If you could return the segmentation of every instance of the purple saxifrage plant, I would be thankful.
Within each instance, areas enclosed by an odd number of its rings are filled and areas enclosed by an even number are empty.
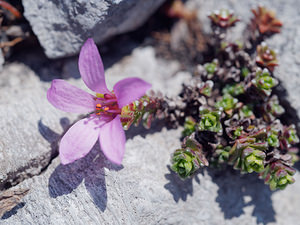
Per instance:
[[[108,90],[105,82],[104,69],[102,61],[96,45],[92,39],[88,39],[81,49],[78,65],[82,79],[88,88],[97,94],[94,96],[76,87],[69,84],[65,81],[59,79],[53,80],[50,88],[47,93],[48,100],[52,105],[61,110],[66,112],[81,113],[89,114],[89,117],[80,120],[73,125],[61,139],[59,150],[59,154],[62,164],[67,164],[83,157],[88,153],[99,139],[101,148],[107,158],[111,161],[117,164],[121,164],[124,155],[126,138],[120,118],[123,107],[142,97],[151,86],[150,84],[139,78],[127,78],[120,81],[115,84],[112,91]]]

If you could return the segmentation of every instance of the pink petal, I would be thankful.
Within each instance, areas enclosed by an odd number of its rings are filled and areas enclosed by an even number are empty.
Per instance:
[[[80,120],[73,125],[62,138],[60,143],[59,152],[60,159],[62,164],[67,164],[72,162],[85,156],[92,148],[98,139],[99,135],[100,128],[105,122],[100,120],[98,117],[91,117]]]
[[[111,121],[102,126],[100,130],[100,135],[99,137],[100,143],[102,150],[107,158],[111,161],[117,164],[121,164],[124,155],[125,149],[125,141],[126,143],[125,133],[122,126],[119,115],[118,115]]]
[[[97,47],[94,42],[93,39],[89,38],[82,47],[80,52],[78,65],[79,69],[82,79],[89,88],[95,92],[103,94],[108,93],[110,93],[107,88],[106,85],[104,73],[104,67],[99,53]]]
[[[92,95],[70,84],[63,80],[58,79],[54,79],[56,80],[53,80],[50,88],[49,89],[47,93],[47,98],[50,103],[57,108],[61,110],[66,112],[83,113],[87,113],[91,112],[95,110],[95,102]]]
[[[121,108],[129,104],[138,99],[144,95],[148,89],[150,89],[152,85],[141,79],[137,78],[127,78],[120,81],[115,84],[113,89],[117,98],[119,107]]]

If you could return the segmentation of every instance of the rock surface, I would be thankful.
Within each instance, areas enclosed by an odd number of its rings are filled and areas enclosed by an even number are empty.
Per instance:
[[[6,181],[17,179],[26,179],[13,189],[30,189],[30,193],[25,196],[24,201],[2,217],[1,224],[210,224],[298,224],[300,220],[299,210],[300,206],[300,174],[296,174],[296,182],[283,191],[271,192],[267,186],[253,174],[242,176],[237,172],[229,169],[225,172],[208,169],[199,174],[192,180],[182,181],[168,169],[170,153],[180,145],[179,139],[181,130],[166,130],[159,121],[148,131],[140,127],[130,129],[127,133],[126,153],[122,167],[117,167],[106,161],[97,144],[86,157],[68,166],[61,166],[58,158],[51,160],[57,153],[57,142],[63,132],[77,117],[71,114],[63,113],[50,106],[45,97],[46,90],[50,85],[50,73],[56,77],[66,79],[74,85],[84,88],[83,83],[78,79],[77,58],[61,61],[62,73],[58,75],[51,69],[56,65],[44,63],[43,69],[33,70],[34,66],[14,63],[4,67],[4,71],[0,75],[0,128],[1,180]],[[295,100],[299,95],[300,80],[297,73],[300,69],[299,56],[300,44],[296,40],[300,33],[299,23],[300,15],[297,0],[290,0],[288,5],[284,0],[272,1],[261,1],[277,11],[284,24],[282,33],[269,40],[269,44],[279,50],[280,66],[275,72],[287,90],[287,98],[300,115],[300,102]],[[153,47],[140,48],[133,49],[133,52],[106,70],[108,84],[111,88],[116,81],[129,76],[138,76],[152,83],[154,89],[172,95],[179,91],[182,82],[190,77],[189,73],[178,72],[179,66],[178,62],[167,62],[156,58]],[[232,0],[216,1],[188,0],[189,7],[199,8],[199,16],[207,23],[205,15],[208,11],[224,6],[232,8],[246,21],[251,15],[248,8],[255,2]],[[24,178],[37,174],[38,175],[28,179]],[[243,23],[236,30],[241,31]],[[40,170],[49,165],[42,173]]]
[[[39,174],[44,167],[49,164],[52,158],[57,155],[57,143],[60,138],[60,134],[69,127],[70,123],[74,121],[78,116],[73,114],[62,112],[56,109],[47,101],[46,92],[51,83],[41,81],[39,77],[28,67],[23,64],[13,63],[5,67],[4,71],[0,75],[0,114],[2,118],[0,126],[0,190],[16,184],[26,178]],[[179,67],[178,63],[163,64],[161,65],[156,61],[154,50],[150,48],[147,48],[142,51],[137,50],[130,59],[125,58],[123,62],[118,66],[111,68],[107,73],[107,82],[109,87],[113,87],[116,82],[122,78],[131,76],[142,77],[150,82],[153,74],[157,74],[158,78],[153,82],[154,86],[154,90],[166,90],[168,89],[166,80],[172,81],[176,78],[177,90],[180,89],[182,81],[189,75],[184,74],[171,78],[173,74]],[[76,58],[67,61],[63,67],[63,73],[60,78],[69,78],[69,82],[81,88],[86,89],[82,81],[73,77],[79,77]],[[143,61],[146,57],[147,61]],[[166,91],[165,93],[173,93]]]
[[[182,181],[165,166],[169,163],[170,152],[179,145],[180,130],[164,130],[151,134],[142,132],[136,136],[129,132],[126,146],[127,150],[123,163],[123,167],[115,167],[109,163],[99,151],[98,144],[87,157],[73,164],[66,166],[59,165],[59,160],[56,158],[44,174],[27,180],[17,187],[22,188],[30,188],[31,192],[24,198],[24,203],[16,208],[14,215],[5,214],[1,224],[96,224],[126,224],[130,225],[151,224],[246,224],[266,223],[275,224],[297,224],[300,218],[297,209],[299,205],[299,195],[294,194],[300,189],[299,175],[297,174],[298,182],[285,190],[272,193],[254,174],[242,177],[236,172],[228,171],[224,173],[207,170],[197,176],[195,180]]]
[[[62,131],[58,118],[66,117],[66,114],[59,112],[51,107],[51,106],[46,100],[46,88],[34,72],[24,65],[15,63],[8,65],[0,75],[0,113],[1,117],[0,130],[0,190],[15,184],[27,177],[38,174],[49,162],[55,153],[50,144],[58,140],[59,135],[55,133],[52,134],[48,133],[44,123],[49,124],[57,128],[57,132],[61,133]],[[47,136],[43,137],[46,133],[47,132]]]
[[[59,163],[59,159],[55,158],[45,172],[38,176],[26,180],[13,188],[30,189],[30,193],[25,197],[23,202],[2,217],[1,224],[200,224],[251,224],[262,223],[295,224],[300,218],[295,208],[300,207],[299,195],[295,195],[300,187],[300,176],[296,177],[297,182],[285,190],[272,193],[266,185],[254,175],[241,176],[238,172],[229,170],[225,172],[210,170],[205,170],[193,180],[181,181],[168,167],[171,152],[180,145],[179,139],[181,130],[165,130],[159,122],[148,131],[140,127],[134,128],[127,132],[126,152],[122,167],[114,166],[107,161],[97,145],[85,158],[67,166],[63,166]],[[154,51],[151,47],[135,49],[132,54],[110,68],[106,71],[108,83],[110,87],[118,80],[127,76],[140,76],[153,83],[153,88],[164,92],[167,90],[170,95],[175,94],[180,88],[182,81],[190,79],[188,73],[177,72],[178,64],[174,62],[165,62],[155,58]],[[70,60],[65,66],[63,76],[75,85],[83,87],[81,81],[69,77],[76,72],[76,60]],[[50,121],[44,123],[46,133],[61,133],[61,127]],[[55,115],[54,110],[47,112],[60,121],[61,115]],[[13,78],[19,74],[9,73]],[[49,82],[45,82],[44,86],[49,86]],[[31,150],[25,149],[26,153]]]
[[[73,55],[79,52],[80,48],[88,37],[92,37],[97,44],[113,36],[133,30],[144,23],[147,18],[165,1],[163,0],[79,0],[75,1],[71,0],[64,0],[60,1],[54,0],[23,0],[24,11],[24,15],[31,25],[34,32],[45,50],[46,55],[51,58],[55,58]]]

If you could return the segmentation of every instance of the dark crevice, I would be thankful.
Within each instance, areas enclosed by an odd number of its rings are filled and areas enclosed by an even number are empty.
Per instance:
[[[49,142],[51,150],[49,155],[44,156],[40,156],[40,158],[32,159],[34,160],[29,161],[27,165],[23,167],[21,167],[16,171],[7,174],[7,178],[0,183],[0,191],[8,189],[18,184],[26,179],[39,175],[46,171],[49,166],[52,162],[58,155],[58,143],[60,139],[61,135],[56,133],[46,126],[45,126],[41,120],[38,123],[38,129],[41,135]],[[63,118],[59,121],[64,131],[63,135],[70,126],[70,122],[68,118]],[[32,173],[32,168],[40,168]]]

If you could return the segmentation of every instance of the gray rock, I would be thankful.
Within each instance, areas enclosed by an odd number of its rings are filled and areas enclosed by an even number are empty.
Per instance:
[[[279,224],[297,224],[300,218],[296,209],[300,207],[300,198],[296,194],[300,187],[300,175],[296,175],[296,183],[290,186],[284,191],[271,192],[267,186],[253,174],[242,176],[237,172],[229,169],[225,171],[205,170],[193,179],[182,181],[168,167],[171,153],[180,145],[180,134],[182,129],[172,130],[165,129],[158,121],[149,131],[139,127],[130,129],[127,133],[126,153],[122,166],[118,167],[110,163],[101,152],[98,143],[86,157],[70,165],[62,166],[58,158],[54,159],[44,173],[25,180],[13,188],[30,190],[21,203],[2,217],[1,224],[162,224]],[[172,95],[178,93],[181,83],[191,77],[188,73],[176,72],[179,67],[178,63],[156,59],[154,51],[151,47],[135,49],[131,55],[126,57],[106,71],[109,88],[118,80],[128,76],[139,76],[153,83],[153,88]],[[75,85],[83,87],[82,82],[70,77],[76,70],[76,60],[70,60],[65,66],[63,76]],[[45,132],[61,134],[61,127],[57,124],[44,122],[45,127],[51,127]],[[58,122],[61,114],[55,115],[56,110],[50,111],[44,117],[55,117]],[[31,100],[32,96],[23,96]],[[44,143],[49,149],[50,143]],[[25,153],[32,149],[24,149]],[[10,67],[18,67],[14,64]],[[25,135],[21,131],[19,135]],[[32,136],[38,135],[34,132]],[[9,74],[14,77],[14,73]]]
[[[2,50],[0,52],[0,71],[2,71],[5,60]]]
[[[122,167],[117,167],[109,163],[101,153],[97,144],[88,156],[70,165],[64,166],[60,165],[58,159],[54,160],[44,174],[25,181],[17,186],[22,189],[31,188],[30,193],[23,199],[23,203],[16,207],[15,211],[5,214],[2,224],[110,224],[128,224],[132,225],[149,224],[236,224],[297,224],[300,218],[297,209],[300,205],[298,191],[300,187],[300,176],[296,175],[297,182],[285,190],[272,193],[255,174],[244,176],[230,170],[225,171],[205,170],[193,180],[181,181],[176,174],[170,172],[167,166],[169,162],[171,151],[179,146],[180,130],[163,130],[138,131],[132,130],[127,133],[126,153]]]
[[[300,174],[296,174],[296,182],[283,191],[271,192],[267,186],[253,174],[243,176],[229,169],[225,171],[204,170],[192,180],[181,181],[168,167],[171,152],[180,145],[179,139],[181,130],[166,130],[159,121],[148,131],[140,127],[131,129],[127,134],[126,153],[122,167],[116,167],[107,161],[97,145],[86,157],[68,166],[61,166],[57,157],[50,164],[51,154],[57,154],[55,144],[65,129],[60,124],[60,119],[66,117],[71,123],[76,119],[75,115],[62,113],[48,104],[45,95],[49,82],[40,80],[37,74],[25,65],[15,63],[4,67],[4,71],[0,75],[0,146],[2,179],[13,180],[18,176],[20,180],[39,173],[43,167],[49,165],[41,174],[25,180],[13,188],[24,189],[30,188],[30,193],[25,196],[23,202],[2,217],[1,224],[299,224],[300,216],[297,210],[300,206]],[[191,78],[188,73],[178,72],[179,65],[175,62],[166,62],[156,58],[152,47],[134,49],[133,53],[106,70],[108,84],[111,88],[116,81],[129,76],[138,76],[152,83],[154,89],[172,95],[177,93],[182,82]],[[274,72],[282,81],[283,86],[287,88],[288,98],[300,116],[300,102],[295,100],[299,94],[298,85],[300,81],[297,75],[300,67],[298,58],[300,47],[296,40],[299,33],[299,8],[296,0],[287,1],[261,1],[275,9],[285,24],[282,34],[275,36],[268,42],[279,50],[281,66]],[[71,59],[64,62],[62,77],[77,86],[84,87],[81,81],[73,77],[78,77],[77,59]],[[199,7],[199,16],[206,22],[206,12],[220,7],[220,1],[189,0],[188,4],[192,7]],[[250,1],[225,0],[221,2],[223,6],[232,7],[246,21],[251,16],[249,9]],[[242,30],[243,22],[241,28],[237,27],[237,32]],[[46,74],[51,68],[45,67]],[[38,125],[41,117],[42,124]],[[4,177],[11,174],[9,179]]]
[[[76,54],[82,45],[88,37],[93,37],[96,43],[102,42],[113,36],[133,30],[144,23],[147,18],[165,1],[163,0],[85,0],[65,0],[61,1],[53,0],[23,0],[24,11],[24,15],[31,25],[34,32],[45,50],[46,55],[51,58],[57,58]]]
[[[46,92],[48,85],[44,85],[32,70],[22,64],[13,63],[5,67],[0,76],[0,113],[1,117],[0,124],[0,190],[15,184],[28,177],[38,174],[49,162],[56,153],[56,147],[54,143],[58,141],[59,135],[63,130],[60,124],[60,119],[68,115],[56,110],[46,101]],[[55,132],[49,134],[48,129],[55,126]],[[61,121],[66,127],[69,124],[64,124],[66,120],[62,119]]]
[[[39,77],[28,67],[23,64],[12,63],[5,67],[0,76],[0,113],[1,117],[0,124],[0,190],[16,184],[28,177],[39,174],[57,154],[57,144],[61,135],[78,116],[74,114],[62,112],[56,109],[47,101],[46,92],[51,83],[41,81]],[[113,87],[114,83],[121,79],[129,76],[142,77],[150,82],[154,73],[158,76],[153,83],[155,90],[167,90],[170,84],[169,81],[176,79],[177,90],[180,89],[182,81],[188,77],[188,74],[179,74],[171,79],[173,74],[179,67],[178,63],[172,62],[168,63],[168,68],[166,62],[156,60],[154,50],[151,48],[140,49],[135,50],[130,58],[126,58],[120,63],[107,71],[107,82],[109,87]],[[77,78],[78,71],[77,58],[68,60],[64,65],[62,77],[69,78],[69,82],[83,89],[88,90],[80,79],[73,79],[74,73]],[[48,68],[48,80],[51,74]],[[145,57],[148,61],[144,61]]]

